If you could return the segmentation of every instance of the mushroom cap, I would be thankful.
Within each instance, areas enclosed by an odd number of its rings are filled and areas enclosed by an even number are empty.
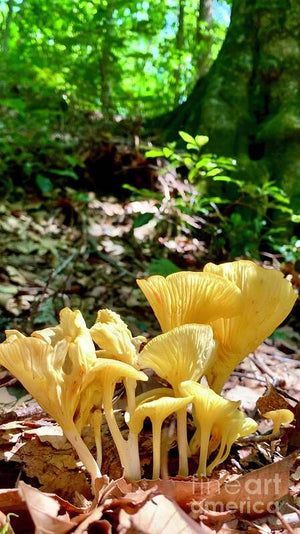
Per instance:
[[[179,393],[182,395],[192,396],[193,398],[192,402],[194,407],[194,411],[197,421],[201,428],[205,425],[211,428],[217,421],[221,421],[226,417],[232,416],[237,410],[240,405],[240,401],[233,401],[225,399],[216,393],[210,388],[192,380],[182,382],[179,386]]]
[[[98,351],[97,356],[114,359],[136,366],[138,365],[138,350],[141,343],[146,341],[146,338],[140,336],[134,339],[126,324],[119,315],[112,311],[107,309],[103,309],[98,312],[97,319],[95,324],[90,331],[93,339],[102,350]]]
[[[240,311],[241,305],[241,298],[240,291],[234,282],[227,281],[223,277],[216,274],[210,274],[199,272],[178,272],[165,277],[156,275],[143,280],[137,280],[138,285],[143,292],[154,312],[159,322],[163,332],[165,332],[180,325],[194,323],[208,323],[220,317],[230,317],[235,315]]]
[[[136,370],[133,366],[117,360],[106,358],[98,358],[84,378],[82,385],[83,390],[88,387],[93,383],[99,384],[99,387],[105,388],[106,384],[116,383],[126,378],[129,378],[134,380],[147,381],[148,379],[147,375],[141,371]]]
[[[208,274],[217,274],[236,284],[241,291],[242,301],[242,309],[240,313],[230,318],[222,317],[210,322],[219,345],[215,368],[210,370],[208,377],[209,384],[217,391],[221,389],[227,378],[239,362],[264,341],[285,318],[291,310],[296,300],[296,295],[290,282],[284,278],[282,273],[274,269],[265,269],[250,261],[244,260],[239,260],[234,262],[217,265],[210,263],[204,267],[204,272]]]
[[[157,336],[148,343],[140,353],[140,361],[141,367],[153,369],[158,376],[168,381],[175,391],[181,381],[188,380],[197,380],[204,375],[207,367],[213,361],[216,347],[211,327],[207,325],[191,324],[179,326],[168,332]]]
[[[272,410],[264,413],[263,416],[264,417],[273,421],[273,432],[276,433],[279,429],[281,425],[291,423],[294,419],[294,415],[292,411],[287,409],[279,409],[275,410]]]
[[[49,327],[32,333],[32,337],[36,337],[45,341],[53,347],[57,345],[62,341],[68,344],[68,357],[69,361],[64,363],[70,368],[75,365],[79,368],[86,369],[96,360],[95,347],[89,330],[86,326],[83,316],[79,310],[72,311],[70,308],[65,308],[60,311],[59,316],[60,322],[57,326]]]
[[[81,385],[82,375],[77,373],[66,374],[63,369],[63,364],[67,354],[68,346],[67,342],[61,341],[54,347],[42,339],[31,337],[19,337],[15,335],[11,336],[9,335],[8,339],[0,344],[0,363],[5,367],[22,383],[25,388],[52,417],[65,429],[72,419],[78,402],[78,394]]]
[[[166,418],[173,413],[185,407],[192,401],[192,397],[177,398],[165,396],[155,400],[139,404],[128,423],[131,432],[137,434],[142,430],[143,424],[146,417],[149,417],[153,423],[157,423],[161,425]]]
[[[163,387],[161,388],[155,388],[144,392],[140,394],[136,397],[136,404],[139,405],[145,402],[149,402],[164,397],[174,397],[174,392],[171,388]]]

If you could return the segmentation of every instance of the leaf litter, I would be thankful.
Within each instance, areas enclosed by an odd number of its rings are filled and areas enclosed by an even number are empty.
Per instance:
[[[1,415],[0,464],[14,466],[12,477],[6,476],[6,486],[0,491],[0,524],[7,526],[7,532],[106,532],[180,533],[185,532],[248,532],[297,531],[300,527],[300,520],[298,515],[300,482],[295,449],[299,448],[300,410],[300,381],[299,340],[290,327],[283,327],[281,334],[263,344],[236,369],[223,389],[228,399],[242,399],[242,407],[247,415],[260,419],[259,412],[278,407],[289,407],[295,414],[295,422],[283,431],[277,440],[269,442],[270,424],[262,419],[259,428],[261,440],[245,439],[234,445],[230,457],[209,480],[176,477],[151,481],[144,478],[138,483],[130,483],[123,479],[118,460],[108,433],[104,431],[104,446],[110,453],[108,465],[103,467],[110,477],[99,481],[99,495],[93,499],[88,479],[73,450],[65,440],[59,427],[51,421],[21,387],[1,387],[0,407]],[[62,304],[81,308],[91,319],[100,305],[111,307],[120,314],[126,311],[127,319],[134,333],[157,332],[158,328],[144,304],[143,298],[131,280],[146,272],[154,252],[159,256],[180,255],[179,268],[190,267],[190,259],[200,262],[205,253],[205,246],[193,238],[164,236],[159,239],[160,252],[152,242],[156,229],[152,222],[133,228],[133,222],[138,214],[152,214],[159,218],[155,201],[123,202],[110,198],[99,201],[91,194],[88,203],[83,204],[71,198],[69,205],[57,202],[55,214],[48,217],[53,207],[45,210],[37,201],[24,208],[24,204],[5,205],[2,211],[1,230],[3,235],[1,255],[0,321],[4,328],[19,328],[21,323],[28,332],[32,326],[56,322],[57,311]],[[146,437],[143,443],[144,473],[147,474],[147,449],[151,442]],[[92,450],[95,445],[91,437],[87,434],[84,439]],[[282,478],[277,488],[273,486],[277,474]],[[11,379],[5,371],[0,381]],[[255,507],[258,499],[261,507],[259,514]],[[238,488],[238,494],[231,495]]]

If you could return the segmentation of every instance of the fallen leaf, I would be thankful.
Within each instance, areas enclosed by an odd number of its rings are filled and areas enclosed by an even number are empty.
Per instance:
[[[68,513],[64,513],[63,515],[59,515],[60,505],[56,500],[51,497],[28,485],[21,481],[19,484],[20,495],[24,498],[33,521],[36,528],[36,534],[65,534],[73,529],[76,524],[75,522],[71,520]]]
[[[259,411],[262,415],[267,412],[279,409],[287,409],[291,410],[292,408],[290,404],[285,400],[283,396],[279,394],[275,387],[272,384],[268,383],[266,393],[257,400],[256,405]]]
[[[252,515],[256,516],[274,510],[274,503],[288,493],[289,489],[289,471],[295,460],[298,455],[295,453],[283,459],[259,469],[250,472],[243,476],[222,485],[218,491],[207,499],[202,504],[209,514],[209,510],[220,511],[233,510],[240,514]]]
[[[124,534],[128,533],[133,534],[162,534],[183,534],[188,532],[190,534],[196,533],[201,534],[209,534],[211,530],[199,525],[184,512],[175,502],[161,494],[154,497],[143,505],[135,514],[131,515],[124,510],[120,510],[119,517],[119,524],[117,530],[118,534]]]

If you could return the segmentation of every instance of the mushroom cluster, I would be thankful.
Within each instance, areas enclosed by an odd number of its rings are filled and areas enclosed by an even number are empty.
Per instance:
[[[6,339],[0,346],[0,363],[12,373],[61,427],[89,472],[93,482],[101,475],[102,454],[101,429],[104,416],[116,446],[125,477],[138,480],[141,476],[138,439],[146,418],[151,419],[153,443],[153,479],[161,475],[161,435],[163,422],[172,414],[176,414],[179,475],[189,475],[188,459],[192,455],[199,455],[197,475],[209,475],[215,467],[226,459],[235,440],[256,431],[257,423],[239,411],[239,402],[228,401],[219,394],[232,370],[281,323],[292,309],[296,296],[290,283],[279,271],[263,268],[250,261],[239,260],[221,265],[207,264],[202,272],[179,272],[166,277],[152,276],[137,282],[157,317],[162,333],[148,342],[144,336],[133,337],[127,326],[118,314],[106,309],[99,311],[94,326],[88,329],[80,312],[66,308],[61,311],[59,325],[34,332],[28,337],[14,330],[6,331]],[[118,426],[113,407],[113,400],[116,383],[123,383],[127,398],[127,409],[125,415],[128,430],[126,439]],[[152,369],[167,385],[136,396],[137,382],[149,380],[146,369]],[[88,425],[93,428],[97,453],[95,459],[82,438],[83,429]],[[195,431],[189,441],[187,431],[187,410],[189,406]],[[278,434],[281,419],[271,413],[264,415],[274,421],[274,435]],[[291,422],[288,416],[283,422]]]

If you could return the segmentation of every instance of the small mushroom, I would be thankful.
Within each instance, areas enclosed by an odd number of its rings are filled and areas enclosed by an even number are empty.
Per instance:
[[[279,409],[275,410],[272,410],[264,413],[263,416],[264,417],[272,421],[273,423],[273,427],[272,434],[267,437],[269,438],[275,438],[279,436],[280,434],[280,429],[281,425],[283,425],[290,424],[294,419],[294,415],[292,411],[287,409]]]
[[[240,260],[218,265],[210,263],[204,267],[204,272],[208,275],[218,275],[237,285],[241,292],[242,306],[240,313],[228,318],[224,316],[215,320],[209,321],[213,329],[215,337],[219,343],[218,353],[216,361],[208,373],[208,382],[215,391],[219,392],[230,374],[239,363],[271,334],[274,330],[285,318],[291,310],[297,297],[290,282],[285,278],[281,272],[274,269],[265,269],[250,261],[244,260]]]
[[[154,312],[159,322],[163,332],[170,330],[175,327],[185,324],[193,323],[206,324],[220,317],[230,317],[235,315],[241,310],[241,299],[240,291],[234,282],[230,282],[221,276],[198,272],[178,272],[165,277],[156,275],[144,280],[137,280],[138,285],[143,292]]]
[[[240,402],[229,401],[217,394],[211,389],[192,380],[180,383],[179,387],[179,391],[183,397],[184,395],[193,397],[193,414],[196,421],[197,428],[200,428],[200,451],[199,464],[197,472],[197,476],[206,476],[207,470],[207,463],[209,451],[209,445],[214,426],[225,418],[228,422],[231,416],[233,416],[240,404]]]
[[[179,390],[179,385],[182,381],[189,380],[199,380],[205,373],[207,368],[213,360],[216,348],[212,329],[208,325],[190,324],[185,324],[158,336],[149,342],[140,353],[140,363],[142,367],[148,367],[154,370],[158,376],[168,381],[172,387],[176,397],[181,397]],[[186,477],[188,473],[188,453],[186,409],[177,410],[177,434],[179,454],[179,474]]]
[[[160,474],[161,448],[161,429],[163,421],[170,415],[183,409],[191,402],[192,397],[178,398],[163,396],[162,398],[147,402],[143,402],[138,405],[128,424],[132,433],[139,434],[142,429],[144,420],[148,416],[150,419],[152,424],[153,446],[153,479],[157,479]]]
[[[139,368],[139,350],[141,343],[146,342],[146,338],[142,336],[133,337],[128,327],[118,314],[108,309],[103,309],[98,311],[96,322],[90,331],[93,339],[101,349],[96,352],[98,358],[104,358],[115,359],[124,363],[131,365],[137,369]],[[128,410],[130,413],[134,411],[136,406],[135,395],[136,385],[136,381],[130,378],[125,378],[124,383],[126,391],[128,406]]]
[[[84,380],[82,386],[82,395],[83,402],[89,402],[88,392],[90,389],[98,391],[97,406],[99,408],[101,396],[103,405],[105,417],[111,434],[118,451],[122,467],[124,468],[124,476],[134,480],[141,478],[138,446],[138,442],[136,434],[129,434],[128,440],[124,439],[116,421],[113,408],[113,397],[116,383],[125,381],[126,379],[147,381],[148,377],[144,373],[125,363],[116,360],[105,358],[99,358],[89,371]],[[90,399],[90,411],[95,406],[93,393]],[[81,409],[82,414],[87,413],[88,404]],[[83,396],[87,391],[87,397]]]
[[[214,444],[214,451],[218,448],[218,452],[213,461],[207,466],[207,475],[211,474],[212,470],[219,464],[225,461],[229,454],[232,444],[241,437],[249,436],[248,435],[253,433],[257,428],[257,423],[252,419],[248,417],[245,417],[243,413],[238,410],[237,411],[224,417],[223,419],[218,420],[215,426],[212,430],[212,438],[217,434],[217,439]],[[218,442],[216,447],[216,441]]]

